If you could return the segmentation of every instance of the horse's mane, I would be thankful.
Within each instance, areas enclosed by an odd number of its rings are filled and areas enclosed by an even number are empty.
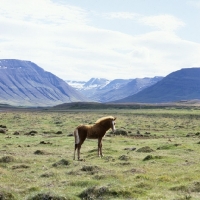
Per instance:
[[[103,117],[99,119],[95,122],[95,124],[100,123],[103,121],[104,121],[109,119],[114,120],[116,119],[112,116],[105,116],[107,117]]]

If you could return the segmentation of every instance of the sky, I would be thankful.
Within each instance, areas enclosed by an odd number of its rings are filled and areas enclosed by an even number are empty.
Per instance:
[[[118,79],[127,79],[160,76],[166,76],[172,72],[185,68],[196,67],[200,67],[200,0],[0,0],[0,59],[17,59],[31,61],[46,71],[50,72],[64,80],[71,80],[88,81],[91,77],[100,78],[105,78],[109,80]]]

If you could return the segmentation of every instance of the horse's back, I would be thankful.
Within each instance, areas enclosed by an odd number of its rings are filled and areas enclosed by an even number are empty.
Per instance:
[[[77,127],[75,130],[76,131],[77,130],[79,134],[79,135],[83,135],[87,136],[87,133],[88,131],[91,127],[91,125],[82,125],[82,124],[78,126]]]
[[[79,136],[87,137],[89,139],[95,139],[99,138],[99,131],[100,130],[96,129],[96,126],[90,125],[80,125],[74,130],[77,130],[79,134]]]

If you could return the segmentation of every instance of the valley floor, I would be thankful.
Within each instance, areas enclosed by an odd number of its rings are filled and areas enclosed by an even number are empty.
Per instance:
[[[196,109],[119,109],[89,110],[75,110],[49,111],[39,110],[35,111],[23,110],[18,111],[6,110],[0,112],[0,186],[0,199],[26,199],[30,200],[39,199],[130,199],[154,200],[159,199],[200,199],[200,168],[199,164],[200,160],[200,110]],[[86,140],[82,146],[81,153],[82,161],[73,160],[74,146],[74,140],[72,134],[76,126],[80,124],[93,124],[99,117],[110,115],[117,116],[116,127],[118,132],[123,131],[128,135],[116,135],[108,131],[103,141],[103,150],[104,156],[102,159],[97,156],[97,140]]]

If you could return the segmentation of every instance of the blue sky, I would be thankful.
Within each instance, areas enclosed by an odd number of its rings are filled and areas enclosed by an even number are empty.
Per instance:
[[[160,76],[165,76],[172,72],[182,68],[195,67],[200,67],[200,27],[199,23],[200,15],[200,0],[83,0],[0,0],[0,59],[7,59],[12,58],[32,61],[41,67],[45,70],[50,72],[65,80],[88,80],[92,77],[105,78],[111,80],[119,78],[127,79]]]

